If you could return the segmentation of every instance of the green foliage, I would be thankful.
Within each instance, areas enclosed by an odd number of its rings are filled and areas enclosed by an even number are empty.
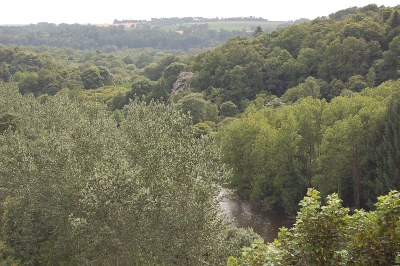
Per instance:
[[[219,114],[222,116],[228,117],[232,117],[238,114],[238,109],[236,105],[233,102],[229,101],[227,102],[222,103],[219,109]]]
[[[388,23],[392,28],[399,27],[400,25],[400,17],[398,11],[399,10],[394,10],[390,17],[388,21]]]
[[[0,134],[2,134],[9,129],[14,131],[16,128],[17,124],[15,115],[8,113],[0,113]]]
[[[109,108],[114,111],[116,108],[121,109],[127,103],[126,98],[126,94],[130,92],[126,88],[117,86],[106,86],[101,88],[95,89],[86,89],[88,90],[78,89],[72,90],[64,89],[58,92],[58,95],[66,94],[69,98],[83,102],[100,109],[105,109]]]
[[[155,82],[154,82],[149,79],[145,77],[140,76],[133,81],[131,91],[126,94],[127,99],[134,99],[145,100],[147,96],[149,96],[153,90],[155,86]]]
[[[364,182],[364,186],[371,192],[365,197],[368,198],[375,197],[387,193],[388,189],[396,189],[399,187],[400,177],[400,171],[399,167],[400,163],[400,155],[399,128],[400,114],[398,93],[394,93],[388,105],[387,113],[377,121],[377,123],[372,132],[372,136],[370,142],[370,148],[368,154],[368,160],[366,180]]]
[[[178,61],[178,57],[174,55],[169,55],[159,60],[161,61],[157,63],[153,63],[144,68],[143,73],[146,77],[154,81],[155,81],[161,78],[165,69],[172,64]],[[175,70],[173,65],[168,71],[172,72],[176,71],[176,68]],[[179,75],[179,74],[180,73],[176,74]]]
[[[166,103],[169,101],[170,94],[166,91],[165,87],[165,83],[163,79],[160,79],[159,81],[152,83],[153,85],[153,87],[151,91],[147,96],[145,99],[148,102],[152,100]]]
[[[206,107],[205,105],[206,111],[205,116],[205,120],[208,121],[216,122],[218,118],[218,107],[217,105],[210,102],[211,101],[206,101]]]
[[[367,97],[361,97],[357,95],[353,98],[336,97],[323,113],[323,119],[328,122],[328,126],[322,137],[321,146],[321,155],[318,159],[320,169],[319,174],[313,180],[313,184],[317,186],[321,191],[323,195],[327,195],[335,191],[337,191],[342,199],[348,204],[358,207],[360,206],[362,172],[367,162],[368,150],[369,146],[364,144],[371,136],[371,129],[377,121],[377,120],[385,111],[385,106],[382,106],[380,99]],[[334,123],[330,122],[330,117],[335,111],[337,116]]]
[[[185,64],[177,62],[174,62],[164,68],[162,76],[165,82],[165,86],[168,91],[171,91],[172,87],[174,83],[177,79],[180,73],[186,69],[187,67]]]
[[[195,137],[199,138],[200,137],[206,135],[212,131],[212,129],[207,123],[199,122],[201,123],[197,123],[194,127],[195,133]]]
[[[33,72],[26,72],[22,73],[20,72],[16,72],[13,77],[13,81],[18,83],[19,88],[21,93],[26,93],[31,92],[37,95],[39,94],[38,87],[38,74]]]
[[[315,98],[320,98],[320,85],[316,79],[312,77],[308,77],[305,81],[305,82],[300,84],[296,87],[287,90],[283,96],[282,95],[282,100],[285,102],[291,102],[293,103],[300,99],[307,98],[305,97],[311,96]]]
[[[161,51],[155,51],[150,49],[134,50],[124,50],[111,52],[91,51],[78,51],[71,48],[60,49],[48,47],[42,47],[38,48],[32,47],[26,48],[0,47],[0,80],[7,82],[13,81],[17,82],[22,93],[33,93],[36,97],[43,94],[54,95],[61,90],[67,88],[71,90],[87,88],[95,89],[105,86],[123,86],[132,87],[131,78],[145,72],[141,69],[137,69],[135,64],[127,64],[123,61],[125,57],[130,57],[132,60],[139,61],[145,66],[154,62],[161,61],[156,64],[160,75],[165,67],[171,60],[171,56]],[[165,93],[157,89],[153,98],[161,99],[161,95],[166,100]],[[172,60],[177,60],[177,56],[172,56]],[[165,84],[161,84],[164,90]],[[183,60],[184,56],[179,58]]]
[[[193,124],[196,124],[202,121],[204,121],[206,114],[206,102],[203,98],[201,94],[193,93],[187,95],[180,99],[177,103],[177,107],[185,114],[189,114],[192,118]]]
[[[350,92],[348,96],[335,97],[330,103],[312,97],[304,98],[291,105],[283,105],[278,108],[266,107],[259,109],[251,106],[237,119],[219,125],[218,139],[222,147],[224,162],[232,168],[233,174],[231,185],[242,197],[256,201],[262,201],[266,209],[276,206],[282,207],[287,212],[292,213],[296,211],[298,202],[305,192],[307,187],[314,186],[321,191],[323,198],[335,191],[347,206],[371,208],[376,197],[398,187],[398,163],[399,146],[397,141],[399,118],[397,108],[397,101],[393,100],[392,104],[388,105],[392,98],[397,100],[399,91],[398,81],[385,83],[376,88],[366,89],[359,93]],[[319,85],[314,78],[309,78],[304,84]]]
[[[356,211],[353,215],[349,215],[349,210],[342,207],[337,194],[333,194],[327,197],[326,205],[322,206],[319,194],[315,189],[309,189],[307,195],[300,203],[301,208],[293,228],[289,229],[281,228],[278,237],[273,243],[265,244],[256,241],[248,248],[244,248],[240,257],[229,257],[227,265],[339,265],[393,265],[400,249],[400,237],[399,233],[400,225],[399,213],[400,207],[400,193],[392,190],[388,195],[379,197],[376,206],[376,211],[366,212],[362,210]]]
[[[262,26],[258,26],[254,32],[253,34],[253,38],[254,36],[255,38],[263,34],[264,33],[261,27]]]
[[[347,83],[345,84],[348,90],[355,92],[359,92],[363,90],[363,89],[367,87],[367,85],[364,79],[361,75],[355,75],[349,78]]]
[[[238,105],[243,98],[253,99],[262,86],[262,58],[257,50],[251,44],[250,40],[242,37],[238,37],[228,41],[224,46],[219,47],[212,51],[195,56],[191,66],[192,70],[198,74],[191,80],[191,85],[199,89],[212,88],[224,88],[220,96],[222,101],[231,101]]]
[[[241,196],[255,200],[262,200],[266,210],[274,206],[279,206],[283,208],[288,212],[294,212],[297,200],[301,198],[304,192],[304,181],[300,171],[300,165],[297,156],[297,146],[301,138],[297,131],[298,124],[293,115],[279,117],[280,121],[276,125],[273,120],[273,109],[267,109],[257,112],[250,112],[220,128],[218,138],[221,144],[225,161],[233,170],[233,176],[231,181],[231,185],[236,188]]]
[[[104,81],[104,85],[108,86],[115,85],[113,80],[113,76],[107,68],[103,66],[101,66],[97,68],[99,68],[100,74]]]
[[[244,229],[244,228],[229,227],[227,230],[226,234],[226,238],[225,240],[228,246],[229,252],[231,256],[240,256],[240,252],[242,248],[250,246],[254,241],[258,241],[260,242],[264,240],[258,235],[258,234],[254,232],[252,228],[248,228]]]
[[[280,97],[285,94],[284,101],[291,102],[309,96],[322,97],[328,100],[340,94],[341,89],[339,82],[346,84],[347,89],[358,92],[367,86],[374,86],[390,79],[395,79],[399,77],[398,70],[399,66],[398,57],[399,27],[397,26],[398,12],[395,8],[375,7],[366,6],[365,8],[352,8],[330,15],[331,19],[316,19],[310,22],[279,29],[269,34],[263,34],[254,39],[239,37],[230,40],[224,45],[198,55],[194,57],[191,67],[196,74],[191,84],[194,89],[205,91],[207,98],[212,98],[213,91],[207,88],[219,88],[220,102],[231,101],[238,105],[241,111],[245,109],[241,103],[247,100],[254,100],[257,94],[263,91]],[[309,86],[310,78],[317,80],[318,86]]]
[[[105,85],[104,79],[102,76],[99,68],[95,66],[93,66],[84,70],[83,69],[81,76],[83,84],[85,89],[93,89],[101,87]]]
[[[22,96],[12,86],[2,84],[0,90],[0,114],[13,114],[18,122],[14,131],[8,129],[0,134],[0,186],[1,238],[6,246],[15,251],[15,256],[27,265],[86,265],[90,264],[123,265],[133,264],[140,265],[220,265],[228,256],[238,251],[229,251],[226,240],[226,226],[215,200],[219,192],[218,185],[230,175],[221,166],[218,152],[212,145],[212,138],[195,139],[191,120],[179,112],[172,105],[132,103],[122,110],[118,127],[112,113],[79,102],[71,101],[64,93],[50,98],[41,103],[30,95]]]

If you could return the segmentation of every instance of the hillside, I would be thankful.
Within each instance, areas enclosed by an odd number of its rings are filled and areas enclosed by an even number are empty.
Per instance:
[[[338,95],[345,89],[355,92],[360,91],[365,87],[378,85],[389,79],[399,78],[400,26],[399,11],[395,8],[378,7],[375,5],[340,11],[328,17],[319,18],[309,22],[280,29],[268,34],[259,34],[257,38],[238,37],[231,39],[225,44],[213,50],[198,54],[192,61],[191,68],[196,74],[191,86],[198,91],[204,91],[207,99],[218,98],[221,103],[230,101],[236,104],[243,111],[250,101],[255,99],[260,95],[274,95],[281,98],[285,102],[294,101],[302,96],[313,94],[306,91],[310,84],[310,77],[314,78],[316,92],[315,97],[329,100]]]

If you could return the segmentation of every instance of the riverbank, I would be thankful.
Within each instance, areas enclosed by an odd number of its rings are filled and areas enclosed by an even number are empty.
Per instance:
[[[273,210],[266,212],[262,211],[262,204],[256,204],[240,199],[235,195],[229,195],[228,190],[223,189],[221,193],[225,196],[220,203],[220,207],[224,214],[226,214],[227,218],[231,220],[235,226],[243,228],[251,227],[254,231],[264,238],[265,243],[272,242],[277,236],[280,228],[284,226],[288,228],[292,227],[295,221],[295,217],[290,217],[280,210]]]

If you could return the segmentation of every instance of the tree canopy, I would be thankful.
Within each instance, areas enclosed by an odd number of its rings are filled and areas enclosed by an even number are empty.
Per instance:
[[[71,101],[64,95],[49,98],[42,104],[30,95],[21,96],[15,87],[2,84],[0,88],[0,119],[1,123],[0,146],[0,192],[2,227],[1,239],[13,252],[16,257],[29,264],[129,264],[133,263],[150,265],[159,264],[219,264],[226,259],[229,244],[225,240],[226,224],[219,212],[216,198],[219,192],[218,187],[229,175],[219,163],[219,155],[206,138],[195,139],[190,118],[182,115],[170,105],[137,103],[133,102],[122,110],[118,126],[111,113],[97,109],[83,103]]]

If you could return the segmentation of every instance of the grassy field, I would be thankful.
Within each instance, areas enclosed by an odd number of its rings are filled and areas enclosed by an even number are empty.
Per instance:
[[[223,30],[234,31],[240,31],[244,29],[246,31],[254,31],[259,25],[265,31],[269,32],[277,28],[279,25],[284,23],[285,22],[277,21],[266,22],[262,21],[228,21],[224,22],[214,22],[208,23],[210,29],[218,30],[225,29]]]

